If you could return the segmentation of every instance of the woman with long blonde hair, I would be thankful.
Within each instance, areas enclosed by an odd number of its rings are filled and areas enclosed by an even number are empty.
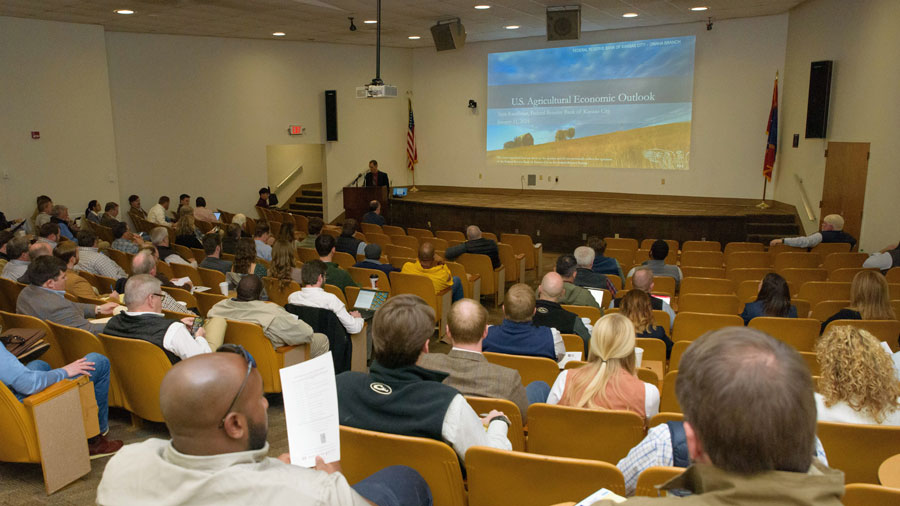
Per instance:
[[[891,306],[888,283],[883,275],[876,271],[860,271],[854,277],[851,284],[851,298],[849,307],[842,309],[830,317],[821,325],[822,333],[830,322],[836,320],[892,320],[896,319],[896,315]]]
[[[574,407],[602,410],[628,410],[647,418],[657,414],[659,406],[659,392],[657,387],[640,381],[635,374],[635,327],[628,318],[620,314],[610,314],[599,319],[592,329],[589,352],[589,363],[581,368],[565,370],[557,377],[546,403]]]
[[[176,244],[191,248],[202,249],[201,235],[196,227],[193,212],[193,208],[189,206],[181,206],[178,219],[174,226],[174,231],[176,236],[175,243]]]
[[[892,358],[881,346],[879,340],[867,331],[850,326],[836,326],[822,336],[816,346],[816,352],[821,371],[818,391],[815,395],[819,421],[865,424],[890,425],[900,425],[900,382],[895,375]]]
[[[295,265],[297,259],[296,252],[291,243],[285,240],[279,239],[274,243],[272,251],[272,259],[268,271],[268,276],[279,280],[282,289],[286,289],[291,281],[297,282],[302,285],[301,272]]]

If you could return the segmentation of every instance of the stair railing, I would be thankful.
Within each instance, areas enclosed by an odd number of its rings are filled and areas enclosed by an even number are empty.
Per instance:
[[[794,177],[800,189],[800,194],[807,216],[810,221],[816,221],[816,218],[807,195],[806,190],[803,184],[803,181],[798,174],[794,173]]]
[[[276,185],[275,190],[276,192],[282,188],[289,180],[303,169],[303,165],[301,164],[297,167],[280,182]]]

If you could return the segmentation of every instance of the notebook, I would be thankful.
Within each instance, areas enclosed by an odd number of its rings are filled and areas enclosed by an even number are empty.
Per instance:
[[[374,315],[375,311],[385,303],[388,297],[388,292],[384,291],[361,288],[355,303],[354,310],[358,311],[364,319],[371,319]]]
[[[604,291],[601,289],[588,288],[589,291],[598,304],[600,308],[604,308]]]

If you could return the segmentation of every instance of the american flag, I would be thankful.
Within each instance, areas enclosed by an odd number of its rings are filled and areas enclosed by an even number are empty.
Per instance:
[[[408,168],[411,172],[415,170],[415,165],[417,162],[417,153],[415,135],[415,128],[413,112],[411,103],[411,99],[408,99],[408,104],[409,118],[407,138],[407,146],[406,153],[407,151]]]

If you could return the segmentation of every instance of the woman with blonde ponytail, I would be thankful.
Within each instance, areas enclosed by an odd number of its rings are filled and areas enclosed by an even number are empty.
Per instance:
[[[593,327],[589,351],[589,363],[581,368],[565,370],[558,377],[551,390],[547,403],[573,407],[602,410],[628,410],[647,418],[657,414],[659,406],[659,392],[657,387],[640,381],[635,374],[635,330],[631,320],[620,314],[610,314],[601,318]]]

